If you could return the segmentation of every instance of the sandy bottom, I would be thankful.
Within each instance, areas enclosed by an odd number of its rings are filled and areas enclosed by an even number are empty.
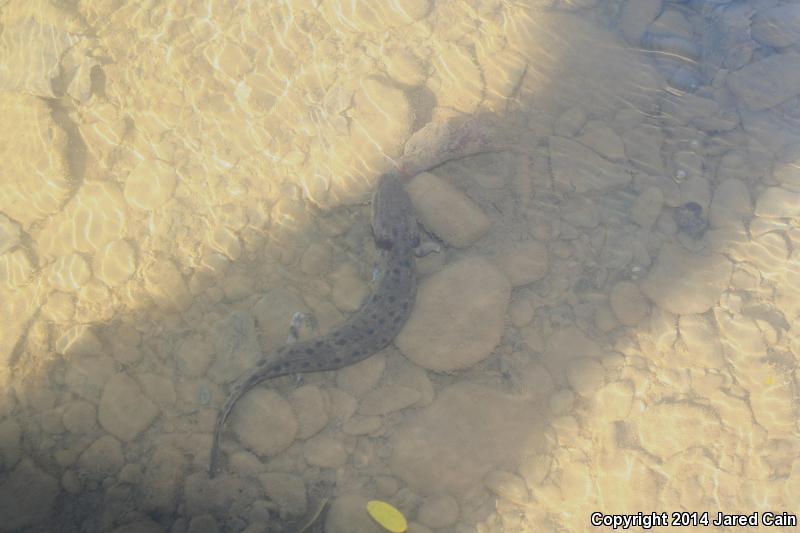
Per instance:
[[[33,2],[9,3],[0,17],[0,299],[0,531],[228,532],[324,531],[328,533],[384,531],[366,515],[366,500],[381,499],[403,511],[411,533],[521,532],[611,530],[613,524],[686,531],[685,525],[716,531],[795,531],[800,491],[800,5],[789,2],[690,2],[577,0],[352,2],[344,0],[161,2]],[[400,169],[410,174],[407,186],[423,229],[443,250],[418,260],[420,288],[411,319],[390,348],[350,368],[265,383],[241,400],[223,437],[223,472],[213,481],[206,476],[213,424],[230,382],[283,343],[295,311],[313,316],[301,335],[327,334],[355,311],[370,291],[375,255],[366,202],[379,174]]]

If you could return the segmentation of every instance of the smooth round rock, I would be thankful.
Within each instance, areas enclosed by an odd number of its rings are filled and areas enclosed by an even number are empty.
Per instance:
[[[74,326],[65,332],[57,339],[55,344],[56,352],[67,357],[73,358],[81,356],[88,356],[101,353],[103,348],[102,344],[94,333],[91,327],[86,325],[81,324]]]
[[[429,495],[445,492],[460,494],[473,490],[492,469],[512,470],[522,458],[543,443],[541,413],[536,409],[532,409],[528,398],[517,395],[505,394],[488,387],[466,383],[449,386],[441,392],[431,406],[410,415],[407,420],[393,431],[390,440],[392,454],[389,462],[392,474],[405,481],[410,489],[420,494]]]
[[[28,459],[23,459],[13,471],[5,473],[0,483],[0,522],[4,531],[18,531],[45,521],[50,516],[52,507],[58,493],[58,482],[52,477],[40,469]]]
[[[125,198],[129,205],[142,210],[151,210],[156,209],[166,203],[173,195],[177,179],[177,174],[171,166],[161,161],[155,160],[142,160],[126,178],[124,190]]]
[[[146,511],[164,514],[174,512],[177,505],[178,499],[183,482],[187,473],[187,461],[182,452],[171,446],[161,446],[149,457],[141,484],[143,487],[142,506]]]
[[[288,448],[293,442],[298,431],[298,422],[290,404],[284,398],[274,391],[261,388],[255,388],[247,393],[239,402],[233,412],[231,423],[231,427],[236,436],[247,448],[261,455],[274,455]],[[263,429],[269,427],[269,432]]]
[[[191,304],[192,296],[187,285],[180,272],[173,262],[168,259],[162,258],[154,261],[147,266],[144,271],[145,288],[157,305],[163,309],[171,311],[185,311]]]
[[[545,245],[535,240],[516,242],[506,246],[498,255],[497,262],[513,287],[523,286],[537,281],[546,275],[548,268],[548,253]]]
[[[355,396],[361,396],[376,386],[383,375],[386,365],[386,361],[385,357],[381,352],[373,356],[341,369],[337,372],[336,379],[337,387]]]
[[[110,378],[104,387],[99,407],[99,420],[104,429],[121,440],[130,441],[134,439],[154,421],[159,412],[157,406],[144,395],[136,382],[125,374],[119,373]]]
[[[102,281],[111,287],[119,285],[130,279],[136,268],[137,264],[135,251],[127,241],[123,240],[116,240],[110,242],[100,250],[94,258],[93,267],[96,276]]]
[[[332,502],[325,521],[324,531],[331,533],[385,533],[386,530],[371,519],[366,510],[368,498],[359,495],[351,494],[345,494],[338,497]]]
[[[91,403],[86,401],[78,400],[67,405],[64,410],[62,416],[62,422],[67,431],[85,436],[96,428],[97,415],[95,406]]]
[[[636,284],[627,281],[623,281],[616,284],[611,291],[609,302],[615,316],[620,323],[627,326],[635,326],[644,318],[649,314],[650,308],[649,303]]]
[[[567,369],[567,379],[573,391],[582,396],[588,397],[603,385],[605,378],[605,371],[602,365],[594,359],[584,358],[580,358],[569,362]]]
[[[699,405],[688,403],[677,402],[659,404],[652,406],[638,418],[636,425],[642,448],[653,456],[665,459],[690,448],[710,442],[718,442],[721,437],[722,429],[719,419],[711,410]],[[669,427],[669,431],[663,430]]]
[[[91,270],[86,260],[79,254],[74,253],[59,258],[52,266],[48,280],[54,288],[66,292],[75,292],[88,282],[92,275]]]
[[[342,466],[347,460],[348,454],[341,440],[323,435],[310,440],[305,444],[304,457],[308,463],[323,468],[337,468]]]
[[[528,490],[523,479],[516,475],[506,471],[498,470],[494,470],[487,475],[484,480],[484,485],[491,491],[500,497],[515,503],[522,504],[528,502],[529,498]]]
[[[533,319],[535,311],[529,299],[517,298],[511,302],[509,312],[512,323],[515,327],[521,328],[529,324]]]
[[[800,217],[800,192],[794,192],[778,187],[770,187],[763,191],[757,200],[754,213],[758,216],[768,218],[796,218]]]
[[[745,107],[753,111],[762,111],[795,97],[800,93],[800,54],[774,54],[749,64],[738,70],[731,72],[726,79],[728,87],[741,103]]]
[[[295,515],[301,515],[306,511],[308,504],[306,493],[306,488],[302,478],[293,474],[281,473],[265,473],[257,476],[265,493],[271,502],[274,502],[284,512]]]
[[[111,531],[111,533],[165,533],[165,529],[155,522],[148,520],[143,520],[126,524],[118,527]]]
[[[654,186],[646,189],[638,196],[631,209],[631,219],[638,225],[643,228],[648,229],[654,225],[662,209],[664,202],[664,198],[663,191],[659,188]]]
[[[210,514],[203,514],[192,518],[189,525],[187,533],[220,533],[220,528],[215,518]]]
[[[456,247],[464,247],[476,241],[487,232],[491,224],[489,219],[477,205],[462,192],[448,182],[430,173],[424,172],[419,174],[409,183],[407,188],[419,219],[426,228],[450,245]]]
[[[746,184],[743,180],[732,178],[721,181],[714,191],[709,211],[709,221],[712,227],[718,228],[738,224],[752,216],[753,206],[751,196]]]
[[[12,467],[17,464],[21,456],[22,449],[21,445],[22,429],[13,419],[6,419],[0,423],[0,466],[4,471],[8,471]]]
[[[362,400],[359,409],[359,414],[366,416],[385,416],[393,412],[398,411],[415,404],[421,399],[421,393],[417,390],[413,388],[396,385],[387,385],[366,394]]]
[[[598,390],[596,392],[591,399],[591,412],[593,417],[597,420],[607,422],[626,419],[629,415],[633,404],[634,389],[631,383],[627,381],[620,381],[605,385]]]
[[[787,47],[800,42],[800,6],[794,2],[762,10],[753,17],[751,27],[752,37],[757,41],[766,45],[779,48]]]
[[[363,302],[369,294],[370,290],[366,283],[361,279],[355,269],[347,265],[333,275],[334,282],[331,295],[334,304],[339,310],[347,312],[354,312],[360,309]]]
[[[780,183],[783,188],[800,193],[800,143],[793,143],[781,150],[777,156],[773,166],[773,177]]]
[[[417,520],[422,524],[433,529],[438,529],[451,526],[455,523],[459,515],[459,507],[455,498],[449,494],[441,494],[426,499],[420,507],[417,513]]]
[[[724,255],[714,253],[702,255],[691,254],[677,245],[666,243],[662,248],[651,270],[642,281],[641,288],[642,292],[664,310],[677,314],[703,313],[709,310],[717,301],[728,284],[732,270],[732,264]]]
[[[420,286],[416,305],[408,322],[395,341],[399,349],[417,365],[437,371],[451,371],[469,367],[488,357],[501,339],[506,311],[510,300],[511,288],[506,278],[488,261],[479,257],[468,257],[433,275]]]
[[[117,366],[113,358],[106,355],[76,355],[70,359],[65,375],[65,383],[70,391],[84,398],[95,401],[100,395],[109,380],[116,372]]]
[[[94,480],[102,480],[115,474],[121,467],[123,463],[123,455],[122,448],[119,441],[115,438],[109,435],[104,435],[98,439],[83,452],[78,460],[78,464],[83,474]]]
[[[323,243],[311,243],[303,254],[300,261],[300,268],[306,274],[313,276],[318,276],[323,274],[329,269],[332,258],[332,250],[329,244]]]
[[[327,424],[329,419],[328,410],[328,402],[327,395],[320,388],[315,385],[306,385],[291,391],[288,399],[297,415],[298,423],[298,437],[302,439],[308,438],[322,430]]]

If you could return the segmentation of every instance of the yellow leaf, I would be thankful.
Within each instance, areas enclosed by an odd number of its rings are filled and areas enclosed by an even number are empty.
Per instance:
[[[404,533],[407,529],[407,521],[400,511],[388,503],[377,500],[372,500],[367,503],[367,511],[371,518],[388,531],[395,533]]]

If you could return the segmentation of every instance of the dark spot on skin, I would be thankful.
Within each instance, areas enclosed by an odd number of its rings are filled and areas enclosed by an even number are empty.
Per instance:
[[[395,268],[394,267],[393,272],[395,275],[399,275],[401,271],[400,268]]]
[[[322,341],[316,341],[315,345],[316,347],[320,347],[325,343]]]
[[[396,301],[396,297],[392,295],[391,294],[388,298],[388,300],[390,303],[394,303]]]
[[[313,355],[315,352],[313,348],[308,348],[304,351],[309,355]]]
[[[274,365],[269,369],[272,371],[279,371],[281,367],[280,363],[275,365]]]
[[[389,250],[392,248],[392,241],[389,239],[383,238],[379,238],[374,241],[378,249]]]
[[[305,368],[309,367],[310,363],[311,362],[305,361],[302,363],[302,367]]]
[[[317,360],[316,366],[319,368],[323,366],[323,361],[319,360],[318,362]]]
[[[371,328],[367,330],[367,334],[371,336],[372,335],[374,334],[374,329]]]
[[[347,343],[346,339],[340,338],[338,338],[335,342],[335,344],[341,346],[346,344]]]
[[[402,306],[403,310],[407,310],[409,306],[409,302],[405,301],[402,304]]]
[[[398,315],[396,316],[395,316],[393,321],[394,321],[395,324],[399,323],[402,319],[402,316]]]
[[[339,364],[341,361],[341,359],[339,358],[335,358],[332,360],[334,364]]]
[[[381,325],[383,325],[385,323],[385,319],[382,317],[378,319],[378,323]]]

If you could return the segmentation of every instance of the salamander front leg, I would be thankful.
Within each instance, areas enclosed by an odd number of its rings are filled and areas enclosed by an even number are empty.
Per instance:
[[[316,330],[317,324],[316,319],[310,313],[296,312],[293,315],[288,334],[286,344],[294,344],[299,338],[301,327],[305,324],[311,334]]]
[[[310,313],[295,312],[292,317],[287,338],[286,344],[289,345],[296,343],[299,339],[300,329],[304,322],[311,331],[316,330],[316,321]],[[295,374],[294,377],[295,385],[298,386],[303,383],[303,379],[302,374]]]
[[[442,251],[442,246],[438,243],[434,241],[428,241],[421,244],[414,249],[414,253],[416,257],[424,257],[432,253],[438,253]]]
[[[289,328],[289,332],[287,337],[286,344],[292,344],[296,343],[299,337],[299,330],[304,318],[304,313],[300,312],[294,312]]]

